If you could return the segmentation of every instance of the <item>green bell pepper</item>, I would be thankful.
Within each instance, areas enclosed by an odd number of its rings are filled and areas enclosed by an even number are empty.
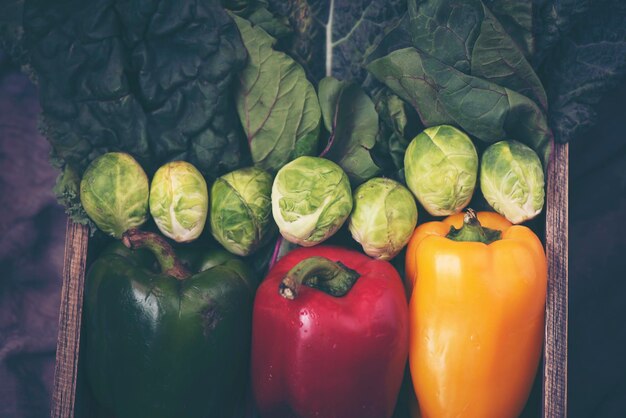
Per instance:
[[[247,386],[252,306],[256,284],[243,261],[225,253],[213,254],[206,252],[184,254],[185,265],[165,240],[154,233],[130,230],[123,237],[124,246],[118,242],[106,249],[92,265],[86,278],[84,310],[84,358],[88,383],[98,403],[117,418],[232,417],[236,406],[241,403]],[[153,270],[160,265],[161,272]],[[198,273],[191,274],[187,268]]]

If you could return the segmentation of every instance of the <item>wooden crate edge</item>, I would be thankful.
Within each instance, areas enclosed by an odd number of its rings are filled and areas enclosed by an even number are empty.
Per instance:
[[[88,227],[83,225],[77,224],[68,219],[66,230],[65,249],[63,273],[63,282],[61,294],[54,383],[52,398],[51,413],[52,418],[72,418],[74,414],[80,340],[84,282],[89,234]]]
[[[548,168],[547,192],[546,227],[546,251],[548,262],[548,281],[546,307],[543,372],[543,418],[559,418],[567,416],[567,359],[568,283],[568,189],[569,149],[568,144],[555,144],[553,157]]]

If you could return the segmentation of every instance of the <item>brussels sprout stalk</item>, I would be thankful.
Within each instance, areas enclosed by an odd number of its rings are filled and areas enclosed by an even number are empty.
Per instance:
[[[315,256],[302,260],[286,274],[279,286],[279,293],[285,298],[291,300],[296,298],[301,285],[306,285],[310,287],[315,288],[335,297],[341,297],[347,294],[360,276],[359,273],[349,268],[339,261],[335,262],[327,258],[319,256]]]
[[[133,250],[143,248],[147,249],[153,253],[161,268],[162,273],[166,274],[181,280],[188,278],[191,274],[177,257],[173,249],[166,240],[157,234],[132,228],[125,232],[122,236],[122,243],[128,248]]]
[[[449,239],[460,242],[480,242],[488,245],[496,241],[501,239],[501,231],[487,228],[481,225],[474,210],[468,208],[464,216],[463,226],[459,229],[457,229],[453,226],[451,227],[449,232],[445,237]]]

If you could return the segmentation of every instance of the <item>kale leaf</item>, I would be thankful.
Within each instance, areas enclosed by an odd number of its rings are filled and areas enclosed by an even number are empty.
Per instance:
[[[168,160],[183,159],[195,164],[206,176],[213,177],[239,166],[246,156],[242,149],[243,140],[230,93],[232,77],[245,65],[246,53],[236,26],[216,0],[181,0],[176,2],[127,0],[60,1],[26,0],[24,7],[22,43],[39,84],[43,130],[52,145],[55,158],[75,168],[80,174],[91,160],[108,151],[124,151],[134,155],[149,173]]]
[[[626,3],[618,1],[599,1],[586,13],[583,21],[576,25],[562,38],[553,52],[543,66],[543,74],[551,101],[550,124],[554,131],[556,141],[563,143],[584,136],[595,123],[598,117],[594,108],[608,90],[621,82],[625,81],[626,73]]]
[[[286,49],[290,55],[300,63],[315,82],[326,76],[333,77],[362,84],[367,75],[363,65],[367,50],[383,36],[386,29],[401,18],[406,9],[406,0],[268,0],[271,10],[281,15],[288,16],[295,31],[294,35]]]
[[[536,68],[542,64],[546,57],[550,55],[563,37],[570,31],[573,26],[583,18],[591,6],[592,0],[534,0],[533,21],[534,19],[533,29],[536,53],[533,59],[533,63]],[[618,4],[623,0],[610,0]]]

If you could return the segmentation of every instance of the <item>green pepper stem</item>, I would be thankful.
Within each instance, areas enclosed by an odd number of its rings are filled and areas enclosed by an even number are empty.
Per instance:
[[[339,261],[335,262],[324,257],[316,256],[302,260],[288,272],[279,285],[279,292],[285,299],[294,300],[297,296],[301,285],[305,285],[322,291],[334,297],[341,297],[347,294],[360,276],[359,273],[349,268]]]
[[[122,243],[130,249],[137,249],[144,248],[152,252],[156,258],[161,268],[162,273],[166,274],[181,280],[188,278],[191,274],[177,257],[171,245],[162,237],[156,233],[143,231],[135,228],[131,228],[122,235]]]
[[[493,242],[501,239],[501,231],[487,228],[481,225],[474,210],[468,208],[464,216],[463,226],[457,230],[453,225],[446,236],[446,238],[456,241],[463,242],[480,242],[485,244],[489,244]]]

